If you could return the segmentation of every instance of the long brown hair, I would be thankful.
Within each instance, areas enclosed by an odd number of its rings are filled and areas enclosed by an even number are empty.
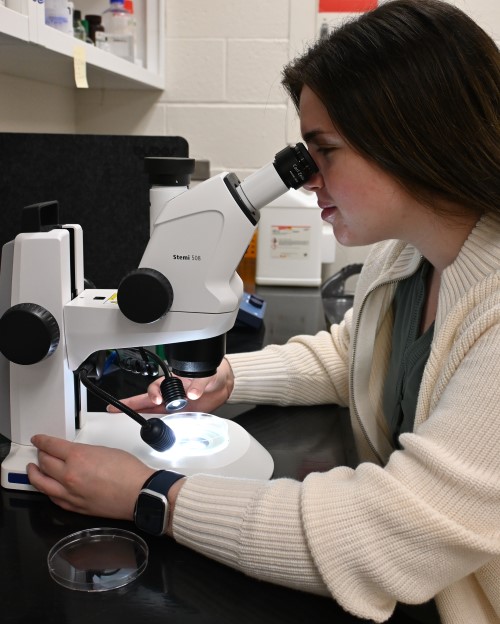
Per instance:
[[[398,180],[413,196],[430,205],[436,198],[459,205],[466,212],[500,211],[500,68],[499,51],[494,41],[466,14],[448,3],[437,0],[393,0],[342,25],[327,38],[319,40],[303,55],[290,63],[283,71],[283,84],[298,110],[302,87],[306,85],[313,90],[327,109],[333,124],[353,148]]]

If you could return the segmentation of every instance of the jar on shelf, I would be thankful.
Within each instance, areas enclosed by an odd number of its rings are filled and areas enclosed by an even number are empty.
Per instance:
[[[88,24],[89,30],[88,34],[93,43],[96,44],[96,33],[104,32],[104,28],[102,24],[102,19],[100,15],[94,15],[90,14],[85,16]]]
[[[73,33],[75,38],[82,41],[86,41],[87,35],[85,28],[81,20],[81,11],[75,9],[73,13]]]
[[[110,0],[109,8],[102,15],[102,23],[104,28],[104,32],[100,32],[96,37],[96,45],[120,57],[133,62],[135,61],[135,22],[134,15],[125,8],[124,0]]]
[[[68,32],[72,31],[72,22],[70,22],[70,15],[69,6],[67,0],[45,0],[45,24],[62,32],[68,33]]]

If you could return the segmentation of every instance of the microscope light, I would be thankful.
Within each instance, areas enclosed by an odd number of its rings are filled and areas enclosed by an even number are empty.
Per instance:
[[[167,411],[176,411],[184,408],[188,402],[182,382],[178,377],[166,375],[160,386],[160,389],[165,407]]]
[[[163,420],[157,417],[146,419],[140,414],[123,403],[91,381],[88,376],[93,369],[93,364],[90,359],[81,365],[77,371],[81,383],[89,390],[97,396],[106,401],[120,410],[141,426],[140,433],[141,439],[153,449],[158,452],[166,451],[174,445],[176,438],[174,433]]]
[[[187,400],[185,399],[175,399],[165,404],[166,409],[169,411],[175,411],[183,409],[187,404]]]
[[[158,452],[163,452],[171,448],[176,443],[176,437],[174,432],[160,419],[155,417],[144,421],[144,423],[141,427],[140,433],[141,439],[149,445],[153,449]]]

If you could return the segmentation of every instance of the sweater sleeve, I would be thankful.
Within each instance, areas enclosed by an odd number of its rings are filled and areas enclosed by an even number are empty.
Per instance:
[[[270,345],[257,352],[233,354],[225,356],[232,367],[235,378],[235,384],[229,402],[286,405],[312,405],[333,403],[343,406],[348,405],[348,373],[350,334],[353,311],[349,310],[341,324],[332,325],[329,331],[322,331],[314,336],[300,335],[291,339],[284,345]]]
[[[265,482],[199,475],[188,478],[177,500],[174,517],[174,535],[178,541],[226,564],[260,579],[322,594],[329,592],[348,612],[380,622],[389,618],[397,601],[412,603],[424,602],[440,591],[472,573],[500,554],[500,420],[497,416],[500,394],[498,381],[500,324],[483,332],[466,353],[461,353],[455,370],[433,407],[429,418],[412,433],[401,436],[403,450],[394,452],[385,468],[364,462],[355,470],[343,467],[309,475],[302,484],[285,478]]]
[[[181,489],[176,502],[173,524],[175,539],[209,557],[259,579],[310,592],[328,595],[328,589],[322,580],[308,547],[303,530],[300,510],[301,504],[301,483],[288,479],[279,479],[272,481],[247,480],[200,474],[189,478]]]
[[[305,531],[313,558],[332,594],[340,604],[362,616],[382,621],[388,617],[396,600],[408,603],[424,602],[487,564],[500,555],[500,424],[497,408],[500,404],[499,365],[500,324],[491,325],[478,317],[474,332],[471,326],[457,342],[441,372],[443,385],[427,419],[412,432],[399,437],[404,450],[393,452],[385,469],[368,463],[362,464],[354,471],[334,470],[329,473],[310,475],[304,483],[303,516]],[[331,540],[325,540],[325,529],[328,525],[331,531]],[[485,622],[478,613],[477,618],[461,622]]]

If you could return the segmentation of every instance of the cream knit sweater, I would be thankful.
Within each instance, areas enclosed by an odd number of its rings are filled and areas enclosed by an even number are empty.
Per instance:
[[[500,622],[500,217],[484,216],[472,232],[455,261],[443,272],[433,344],[420,389],[414,431],[401,436],[402,450],[393,450],[382,409],[382,390],[390,349],[392,322],[391,303],[397,282],[412,273],[422,260],[414,248],[394,241],[376,245],[360,276],[353,309],[341,324],[313,336],[297,336],[282,346],[270,346],[260,352],[227,356],[236,377],[231,402],[269,403],[281,405],[331,403],[349,406],[361,463],[355,470],[345,467],[310,475],[301,483],[285,478],[266,482],[201,475],[190,476],[178,497],[174,517],[174,536],[181,543],[259,579],[333,597],[346,610],[360,617],[382,622],[389,618],[397,601],[419,604],[435,596],[443,624],[491,624]]]

